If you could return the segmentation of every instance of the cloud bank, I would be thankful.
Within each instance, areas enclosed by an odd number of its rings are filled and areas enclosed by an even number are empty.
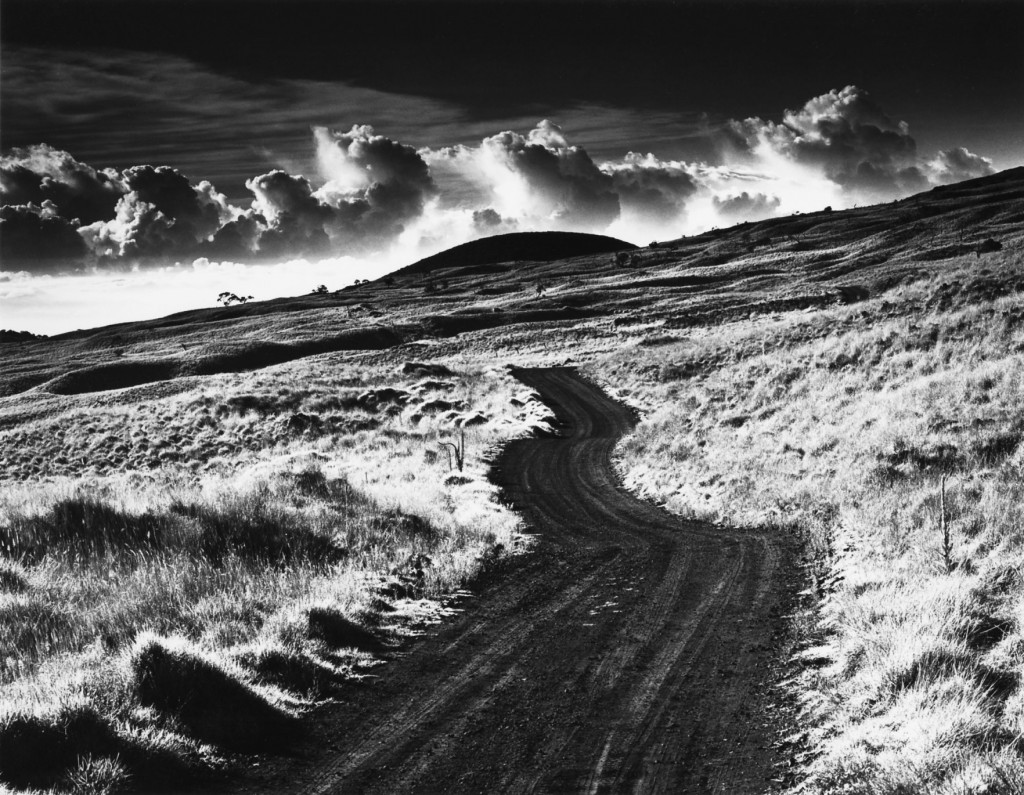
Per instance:
[[[638,243],[675,237],[716,226],[792,212],[891,200],[922,189],[992,173],[992,162],[960,146],[922,157],[906,122],[892,120],[864,90],[849,86],[813,98],[775,121],[751,118],[707,125],[707,133],[719,154],[716,163],[663,160],[654,154],[631,152],[616,159],[596,160],[555,122],[545,119],[526,132],[508,130],[485,136],[477,144],[416,148],[358,124],[343,132],[320,126],[313,128],[313,171],[305,175],[285,166],[251,178],[245,184],[252,198],[248,206],[233,204],[208,181],[195,181],[171,167],[142,165],[121,170],[96,168],[45,144],[12,150],[0,159],[0,270],[31,273],[158,268],[191,261],[280,262],[291,259],[372,258],[401,263],[480,236],[507,231],[558,229],[612,234]]]

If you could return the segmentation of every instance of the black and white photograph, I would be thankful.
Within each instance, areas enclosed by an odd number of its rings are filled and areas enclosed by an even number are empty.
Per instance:
[[[0,792],[16,795],[401,795],[605,795],[1024,795],[1024,3],[1019,0],[0,0]]]

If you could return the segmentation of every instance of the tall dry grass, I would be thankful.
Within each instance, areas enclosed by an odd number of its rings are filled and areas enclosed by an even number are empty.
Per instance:
[[[787,313],[695,332],[653,347],[637,345],[599,362],[593,373],[646,411],[646,418],[617,453],[625,482],[685,515],[742,525],[769,526],[800,533],[813,553],[812,573],[820,599],[816,633],[800,656],[805,670],[797,685],[808,725],[801,791],[829,793],[945,793],[1022,791],[1024,761],[1019,751],[1024,729],[1024,576],[1024,296],[1013,290],[1024,262],[1011,252],[985,261],[986,272],[965,258],[944,263],[942,271],[853,306]]]
[[[0,433],[5,456],[0,504],[0,780],[10,786],[73,789],[88,780],[96,792],[130,778],[138,784],[179,782],[222,763],[224,751],[245,752],[297,737],[297,715],[388,655],[424,598],[439,599],[469,584],[485,561],[523,547],[517,518],[497,501],[485,476],[488,454],[545,417],[536,400],[512,404],[521,387],[504,372],[470,367],[401,370],[393,360],[354,365],[313,360],[246,375],[221,376],[163,398],[143,389],[69,400],[60,411],[6,426]],[[455,478],[438,449],[466,420],[467,467]]]

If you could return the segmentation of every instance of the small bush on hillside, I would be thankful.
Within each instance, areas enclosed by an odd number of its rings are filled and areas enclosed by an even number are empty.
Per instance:
[[[978,255],[1000,251],[1003,247],[1001,243],[992,238],[987,238],[976,247],[975,252]]]
[[[244,394],[229,397],[221,404],[216,407],[215,414],[219,419],[234,414],[242,417],[247,413],[251,412],[261,416],[278,413],[295,409],[301,402],[301,396],[293,394],[276,394],[272,395],[256,394]]]
[[[453,376],[454,374],[449,368],[442,364],[414,362],[410,361],[403,364],[400,372],[404,375],[408,375],[426,377],[444,377]]]
[[[330,485],[322,470],[315,467],[309,467],[293,475],[292,479],[295,489],[303,495],[320,498],[326,498],[330,493]]]

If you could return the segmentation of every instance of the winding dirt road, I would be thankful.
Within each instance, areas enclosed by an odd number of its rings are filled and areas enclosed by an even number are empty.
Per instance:
[[[386,676],[319,720],[315,732],[330,747],[288,774],[285,788],[305,793],[522,792],[762,793],[777,788],[772,749],[783,719],[772,711],[780,648],[795,585],[790,548],[769,535],[720,529],[683,521],[629,494],[617,484],[610,458],[615,442],[635,424],[631,412],[569,368],[518,370],[515,374],[554,408],[563,426],[563,436],[513,441],[498,460],[494,477],[539,538],[537,549],[481,593],[464,614],[390,664]]]

